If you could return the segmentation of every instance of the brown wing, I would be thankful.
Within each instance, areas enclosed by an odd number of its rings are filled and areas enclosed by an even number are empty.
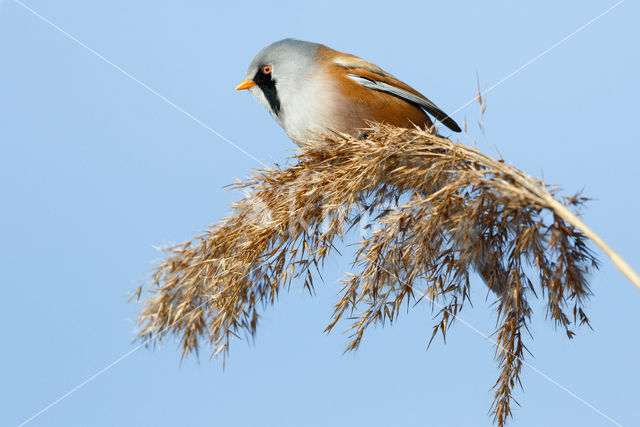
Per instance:
[[[434,116],[438,120],[455,132],[460,132],[461,130],[458,124],[426,97],[408,85],[397,79],[374,64],[355,56],[341,53],[333,51],[337,54],[333,59],[333,63],[338,67],[347,72],[346,76],[357,84],[368,88],[378,92],[388,94],[403,100],[406,103],[418,106]]]

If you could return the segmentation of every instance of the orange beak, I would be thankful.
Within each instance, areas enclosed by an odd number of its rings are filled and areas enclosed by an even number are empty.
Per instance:
[[[249,79],[244,79],[246,80],[241,81],[235,89],[236,90],[243,90],[248,89],[256,85],[256,84],[253,80]]]

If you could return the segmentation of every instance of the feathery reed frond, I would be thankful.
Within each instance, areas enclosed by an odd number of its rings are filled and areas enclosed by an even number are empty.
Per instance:
[[[261,303],[273,304],[279,292],[295,283],[312,291],[315,283],[311,270],[320,269],[337,239],[341,239],[349,227],[362,222],[365,214],[374,217],[375,231],[361,241],[354,260],[354,272],[345,279],[328,330],[332,330],[341,318],[354,315],[348,351],[357,348],[369,326],[394,321],[401,307],[424,299],[439,310],[432,338],[446,332],[469,299],[470,273],[475,270],[497,295],[496,309],[498,318],[496,357],[500,370],[491,411],[497,424],[502,426],[511,415],[513,388],[519,381],[525,350],[523,335],[532,313],[527,300],[539,291],[546,300],[547,315],[571,337],[573,324],[589,323],[582,304],[589,293],[587,272],[598,264],[567,206],[577,208],[586,200],[579,195],[566,199],[566,206],[553,198],[557,191],[500,160],[496,160],[473,149],[422,131],[372,125],[365,140],[337,134],[321,144],[308,144],[297,157],[298,163],[285,169],[262,169],[232,187],[246,190],[246,197],[233,205],[233,214],[192,240],[167,249],[169,257],[155,268],[152,286],[139,314],[140,338],[160,338],[169,333],[181,339],[183,355],[196,350],[201,341],[209,342],[215,354],[228,352],[230,338],[244,332],[255,335]]]

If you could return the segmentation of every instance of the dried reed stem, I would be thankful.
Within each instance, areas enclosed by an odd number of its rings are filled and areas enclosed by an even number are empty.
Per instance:
[[[544,200],[547,205],[559,216],[582,232],[588,238],[601,248],[606,255],[610,258],[613,263],[629,280],[635,286],[640,290],[640,275],[634,271],[632,267],[597,234],[564,205],[554,198],[545,188],[537,185],[536,181],[526,177],[518,177],[518,183]],[[473,156],[477,155],[483,157],[483,161],[499,170],[505,165],[479,152],[473,152]]]
[[[547,202],[558,214],[563,219],[584,233],[585,236],[591,240],[602,249],[605,254],[610,258],[613,263],[629,280],[635,286],[640,290],[640,275],[634,271],[632,267],[597,234],[590,228],[578,217],[558,201],[551,197]]]
[[[157,266],[139,317],[141,339],[161,338],[170,333],[181,339],[183,355],[197,350],[201,339],[209,342],[215,354],[228,352],[230,337],[246,332],[255,335],[261,306],[274,303],[280,290],[299,282],[311,292],[314,286],[314,269],[319,273],[325,259],[350,226],[372,226],[359,244],[353,264],[354,272],[346,276],[327,331],[348,315],[352,320],[348,350],[357,349],[368,326],[396,320],[403,305],[410,309],[423,299],[439,309],[431,340],[439,333],[444,337],[469,297],[470,273],[475,270],[497,295],[496,359],[500,367],[491,411],[497,424],[502,426],[511,415],[512,393],[519,380],[525,349],[523,335],[532,314],[528,300],[539,289],[546,300],[547,315],[572,338],[571,326],[589,322],[582,305],[590,293],[586,277],[590,268],[598,265],[584,238],[589,236],[612,257],[610,249],[563,204],[554,199],[555,190],[515,168],[463,145],[420,131],[373,125],[365,141],[338,134],[320,144],[308,144],[297,157],[298,163],[285,169],[259,169],[252,178],[234,187],[247,189],[246,197],[234,204],[233,213],[195,239],[167,249],[169,257]],[[577,196],[566,198],[567,205],[577,207],[587,199]],[[415,290],[417,285],[427,285],[424,293]],[[628,278],[635,274],[627,267]]]

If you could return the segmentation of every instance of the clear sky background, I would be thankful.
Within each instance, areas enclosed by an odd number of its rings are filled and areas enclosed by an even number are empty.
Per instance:
[[[240,194],[223,187],[260,165],[12,0],[0,1],[0,280],[3,300],[0,312],[0,425],[16,426],[132,349],[137,307],[126,298],[162,256],[154,247],[187,240],[225,215]],[[476,95],[476,73],[482,88],[488,88],[613,5],[615,1],[460,2],[230,1],[63,1],[25,0],[25,4],[268,165],[286,162],[295,146],[251,95],[233,91],[258,49],[285,36],[314,41],[367,58],[424,93],[446,111],[454,111]],[[488,411],[497,374],[492,345],[460,322],[455,325],[445,346],[439,339],[427,350],[433,315],[425,304],[402,316],[396,325],[369,331],[359,351],[344,355],[347,322],[330,335],[323,334],[344,272],[350,270],[349,258],[332,255],[313,299],[296,286],[274,306],[266,309],[255,341],[234,340],[225,371],[219,359],[209,360],[209,349],[180,363],[180,351],[171,339],[154,351],[142,348],[35,419],[32,426],[416,426],[490,426]],[[584,211],[584,220],[638,269],[640,156],[638,124],[640,85],[638,2],[627,1],[488,93],[483,135],[478,127],[479,109],[475,103],[453,116],[469,123],[469,133],[459,139],[495,156],[497,148],[509,163],[564,188],[568,195],[580,190],[593,199]],[[603,267],[591,277],[593,296],[587,305],[594,331],[582,327],[572,342],[545,320],[543,305],[535,303],[529,363],[622,425],[640,425],[638,311],[640,294],[598,249]],[[611,422],[529,368],[524,369],[513,426],[565,425],[608,426]],[[487,335],[495,329],[495,320],[484,285],[474,276],[473,303],[461,317]]]

